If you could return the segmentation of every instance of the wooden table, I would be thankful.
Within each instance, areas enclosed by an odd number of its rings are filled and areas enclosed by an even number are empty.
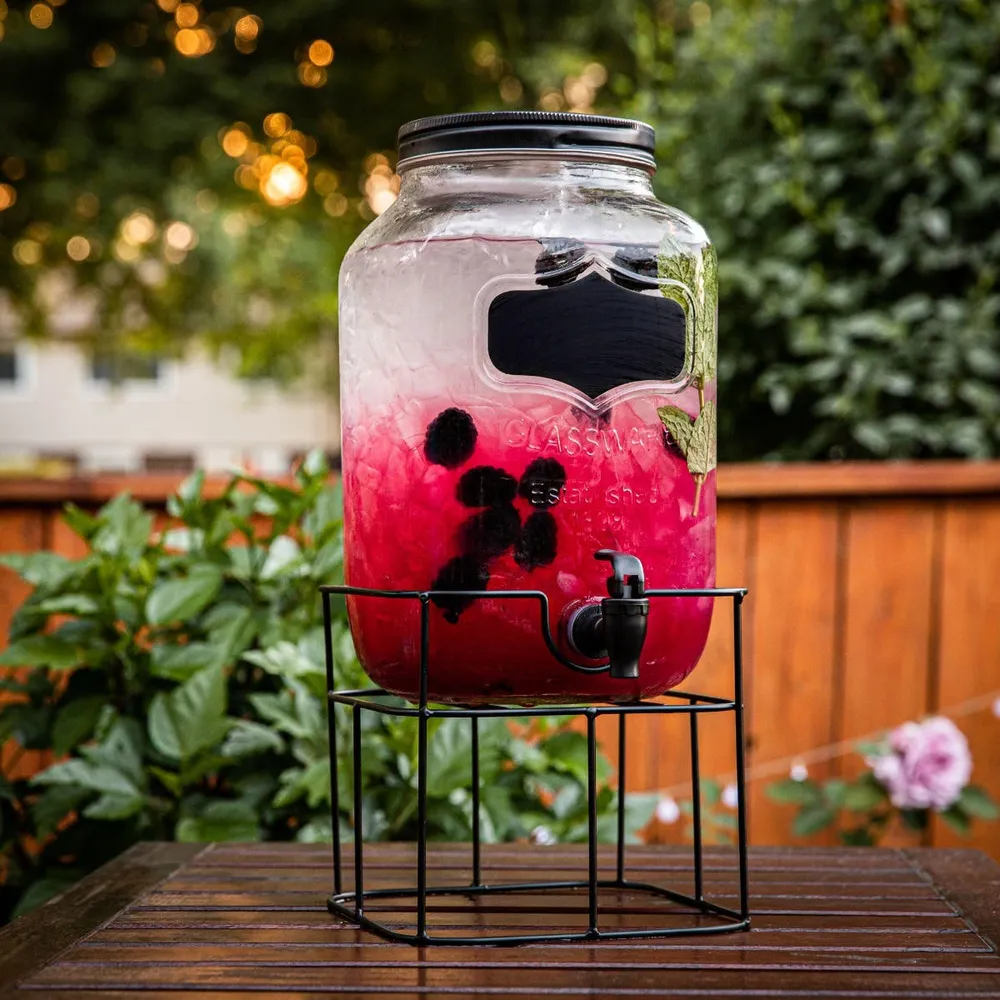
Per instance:
[[[412,948],[384,942],[330,917],[323,904],[331,882],[329,852],[320,846],[143,844],[84,880],[67,894],[0,932],[0,999],[83,1000],[90,996],[136,1000],[228,1000],[255,995],[302,1000],[315,996],[470,997],[659,996],[726,997],[1000,997],[1000,866],[974,850],[758,849],[751,851],[753,931],[712,937],[513,948]],[[442,904],[430,914],[431,930],[547,926],[536,897]],[[483,849],[486,871],[494,880],[524,878],[528,868],[552,873],[584,868],[584,854],[576,847],[541,848],[510,845]],[[628,849],[630,873],[684,888],[687,852],[667,847]],[[366,877],[373,885],[406,882],[410,845],[373,845],[366,850]],[[602,896],[602,926],[675,919],[662,904],[648,904],[643,914],[623,913],[622,900]],[[468,877],[467,848],[442,846],[430,853],[430,879]],[[705,887],[724,896],[731,891],[734,863],[730,855],[708,852]],[[586,899],[561,897],[557,919],[577,927],[586,917]],[[395,923],[411,925],[413,911],[393,902]]]

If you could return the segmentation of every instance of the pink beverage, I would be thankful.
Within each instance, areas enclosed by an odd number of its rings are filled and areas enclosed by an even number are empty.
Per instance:
[[[597,550],[611,549],[641,559],[648,589],[712,587],[715,561],[714,252],[698,224],[654,199],[642,164],[594,161],[582,152],[532,161],[525,152],[468,163],[468,147],[444,163],[416,130],[416,152],[401,143],[401,197],[358,239],[342,269],[340,318],[346,582],[351,586],[396,591],[539,590],[549,597],[549,628],[562,656],[587,666],[605,662],[573,639],[574,612],[608,597],[609,564],[595,560]],[[695,666],[707,640],[711,598],[652,599],[637,678],[573,671],[554,657],[543,639],[537,600],[436,596],[430,605],[429,696],[432,701],[526,703],[591,700],[628,701],[661,693],[679,683]],[[350,597],[347,606],[358,656],[374,683],[412,700],[419,694],[420,608],[418,600]],[[511,119],[515,143],[531,141]]]

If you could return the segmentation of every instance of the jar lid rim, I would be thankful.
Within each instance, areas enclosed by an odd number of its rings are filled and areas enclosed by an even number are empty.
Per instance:
[[[567,112],[521,111],[506,110],[441,115],[417,119],[404,124],[398,131],[398,162],[431,154],[514,150],[525,151],[539,150],[558,151],[620,152],[627,150],[650,166],[654,166],[655,132],[649,124],[635,120]]]

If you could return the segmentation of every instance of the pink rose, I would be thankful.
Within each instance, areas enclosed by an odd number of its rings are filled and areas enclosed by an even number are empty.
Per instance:
[[[942,812],[954,803],[968,783],[972,768],[972,761],[966,737],[951,720],[944,717],[931,717],[920,723],[908,722],[893,730],[888,741],[890,752],[882,756],[870,757],[867,761],[875,777],[888,791],[893,805],[902,809],[932,809]]]

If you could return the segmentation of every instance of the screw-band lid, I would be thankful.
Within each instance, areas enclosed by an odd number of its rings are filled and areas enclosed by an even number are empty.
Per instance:
[[[650,170],[655,169],[655,133],[651,126],[641,121],[585,114],[538,111],[491,111],[443,115],[418,119],[404,124],[398,131],[398,161],[400,166],[414,159],[456,153],[529,152],[540,151],[552,153],[578,154],[633,162]]]

